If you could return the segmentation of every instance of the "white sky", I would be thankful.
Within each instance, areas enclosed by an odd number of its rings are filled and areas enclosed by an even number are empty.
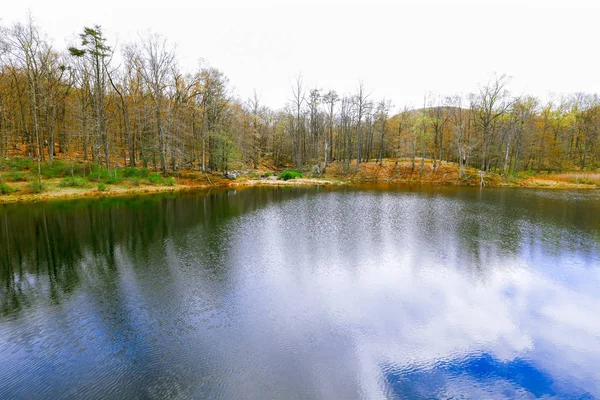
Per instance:
[[[201,58],[226,73],[239,98],[247,99],[256,88],[263,103],[278,109],[291,97],[291,82],[301,72],[307,86],[338,90],[341,94],[353,92],[361,79],[375,100],[386,96],[398,108],[405,105],[420,106],[424,93],[451,94],[474,92],[479,83],[485,83],[493,72],[506,73],[513,77],[510,88],[514,94],[532,94],[547,99],[551,93],[600,92],[599,35],[600,0],[555,0],[387,1],[363,2],[354,0],[298,1],[259,0],[255,1],[153,1],[106,0],[96,3],[68,0],[61,1],[3,0],[0,9],[0,21],[3,25],[25,20],[28,9],[58,48],[66,46],[85,25],[101,24],[111,44],[136,40],[138,34],[149,29],[164,35],[177,46],[178,59],[184,71],[193,71]]]

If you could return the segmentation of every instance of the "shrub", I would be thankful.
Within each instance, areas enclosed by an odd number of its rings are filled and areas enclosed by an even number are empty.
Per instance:
[[[511,183],[518,183],[519,181],[519,177],[515,175],[509,175],[505,178]]]
[[[111,176],[107,170],[97,165],[93,165],[92,167],[91,165],[91,170],[87,178],[89,181],[96,182],[101,182],[101,181],[109,179]]]
[[[74,177],[69,177],[65,178],[60,182],[59,186],[62,187],[83,187],[87,186],[87,185],[86,181],[82,178],[78,176],[72,176]]]
[[[2,183],[0,183],[0,194],[4,195],[12,193],[16,191],[17,191],[17,189]]]
[[[138,176],[138,171],[136,168],[132,167],[126,167],[128,168],[124,168],[122,172],[123,172],[123,176],[128,178]]]
[[[273,174],[272,172],[268,172],[263,175],[265,178],[272,176]]]
[[[29,170],[32,168],[33,164],[33,160],[32,160],[28,158],[11,158],[13,159],[6,160],[5,167],[8,170],[16,171]]]
[[[279,175],[281,179],[282,179],[285,181],[292,179],[300,178],[302,177],[302,173],[298,171],[294,170],[285,170]]]
[[[41,165],[41,171],[42,175],[46,178],[53,178],[66,176],[71,173],[71,164],[67,165],[64,161],[60,160],[54,160],[47,163]]]
[[[45,190],[45,189],[44,185],[36,181],[37,182],[32,182],[27,185],[27,189],[32,193],[40,193]]]
[[[139,186],[141,183],[141,178],[136,176],[136,177],[133,178],[132,183],[135,186]]]
[[[85,174],[89,172],[87,168],[86,164],[82,164],[70,163],[68,167],[69,169],[72,168],[72,173],[75,175],[79,175],[83,177],[85,176]],[[68,174],[71,174],[71,171],[69,170]]]
[[[148,168],[144,167],[143,167],[138,170],[139,172],[139,176],[143,178],[148,177],[148,176],[150,172]]]
[[[170,178],[166,178],[163,180],[163,184],[169,186],[175,186],[176,184],[175,178],[173,177],[168,177]]]
[[[28,181],[29,179],[28,175],[26,173],[22,172],[13,172],[8,174],[7,175],[7,180],[10,181],[15,182],[19,182]]]
[[[127,178],[137,177],[142,178],[146,177],[150,174],[148,169],[144,167],[140,168],[129,167],[123,169],[123,176]]]
[[[160,184],[162,181],[162,177],[160,174],[156,173],[150,173],[147,178],[150,184]]]
[[[123,180],[123,178],[117,175],[118,176],[114,176],[114,175],[105,180],[105,183],[110,184],[117,184],[122,182]]]
[[[109,189],[105,183],[101,182],[99,184],[98,182],[97,190],[102,192],[105,191],[109,190]]]

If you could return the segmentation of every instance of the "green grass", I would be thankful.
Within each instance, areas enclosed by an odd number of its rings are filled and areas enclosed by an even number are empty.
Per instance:
[[[174,186],[176,185],[176,181],[174,177],[163,177],[161,174],[157,173],[149,173],[146,179],[148,179],[147,180],[149,184],[158,185]]]
[[[112,173],[114,174],[113,175],[105,180],[105,183],[110,184],[118,184],[122,182],[123,180],[123,178],[117,174]]]
[[[106,180],[110,178],[111,177],[108,171],[108,170],[105,169],[97,165],[92,165],[88,176],[87,177],[88,180],[94,182],[101,182]]]
[[[32,182],[30,183],[26,186],[27,190],[31,193],[40,193],[45,190],[45,186],[36,181],[37,182]]]
[[[41,165],[41,173],[44,178],[53,178],[62,177],[67,175],[71,173],[71,166],[66,164],[63,160],[53,160],[52,162],[48,162]]]
[[[142,180],[155,185],[165,185],[174,186],[177,182],[172,178],[165,178],[160,174],[156,172],[151,173],[149,169],[145,167],[138,168],[130,167],[107,170],[106,167],[96,164],[75,163],[58,159],[47,162],[41,164],[41,174],[44,179],[49,179],[64,178],[59,185],[63,187],[74,186],[85,186],[82,178],[94,183],[115,184],[119,184],[125,181],[131,181],[136,186],[141,184]],[[0,171],[8,171],[1,177],[10,182],[20,182],[33,180],[33,172],[37,172],[37,167],[35,162],[28,158],[14,158],[7,160],[0,160]],[[34,192],[39,193],[39,191],[31,190]],[[73,174],[77,178],[72,178]]]
[[[301,172],[294,170],[285,170],[279,175],[282,180],[286,181],[291,179],[302,178],[302,176],[303,176]]]
[[[161,184],[163,179],[161,175],[157,173],[150,173],[147,178],[150,184]]]
[[[15,192],[17,189],[2,183],[0,183],[0,194],[5,195]]]
[[[63,179],[59,184],[60,187],[86,187],[88,184],[86,180],[79,176],[74,176],[72,177],[68,177]]]
[[[12,158],[4,161],[0,165],[1,169],[7,171],[16,171],[31,170],[33,166],[33,160],[26,158]]]
[[[130,178],[145,178],[149,176],[149,170],[146,168],[137,168],[129,167],[123,169],[122,172],[123,177]]]
[[[6,175],[6,179],[9,181],[14,182],[21,182],[28,181],[29,177],[27,173],[23,172],[11,172]]]
[[[97,184],[97,190],[102,192],[110,190],[109,189],[109,188],[105,183],[101,182]]]

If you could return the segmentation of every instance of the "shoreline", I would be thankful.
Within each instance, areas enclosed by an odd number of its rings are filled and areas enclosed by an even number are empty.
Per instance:
[[[346,165],[345,171],[340,163],[329,165],[325,174],[316,176],[309,171],[304,171],[305,177],[286,180],[273,178],[274,168],[266,168],[244,171],[234,180],[227,179],[221,174],[209,174],[198,171],[183,170],[166,178],[154,172],[142,179],[138,177],[121,177],[117,183],[110,183],[106,180],[98,180],[94,183],[78,176],[77,185],[63,185],[70,175],[42,180],[46,189],[40,193],[33,192],[29,186],[36,183],[31,171],[14,171],[1,173],[6,177],[17,175],[28,178],[18,181],[1,181],[14,193],[0,194],[0,204],[38,202],[62,199],[99,198],[172,192],[181,192],[214,188],[243,188],[259,186],[361,186],[378,184],[401,185],[422,185],[479,187],[482,179],[478,170],[473,168],[466,168],[464,177],[460,177],[458,164],[452,163],[438,164],[436,169],[429,160],[424,166],[423,172],[412,166],[409,160],[386,160],[382,163],[363,162],[357,171],[354,165]],[[509,176],[504,176],[497,173],[487,172],[483,175],[484,187],[503,187],[563,190],[600,190],[600,173],[569,172],[552,174],[526,173]]]
[[[201,182],[176,184],[175,186],[153,185],[134,186],[112,185],[105,191],[100,191],[94,188],[60,188],[54,187],[50,190],[39,193],[19,193],[0,195],[0,204],[36,203],[57,200],[84,199],[159,194],[159,193],[197,191],[211,189],[244,188],[264,186],[279,187],[320,186],[343,186],[356,187],[373,184],[451,186],[477,187],[480,185],[466,184],[460,184],[449,182],[438,182],[422,180],[371,180],[367,181],[331,179],[327,177],[321,178],[303,178],[291,179],[286,181],[248,178],[241,178],[237,180],[226,180],[213,177],[216,182],[212,184]],[[598,190],[597,185],[568,183],[534,178],[515,183],[489,184],[482,188],[496,188],[500,187],[530,189],[575,190]]]

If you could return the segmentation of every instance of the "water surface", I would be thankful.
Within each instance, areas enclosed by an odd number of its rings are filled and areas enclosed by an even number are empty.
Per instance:
[[[366,188],[256,188],[193,193],[3,206],[0,210],[0,398],[179,398],[244,399],[581,398],[600,398],[600,193],[593,192],[379,186]]]

